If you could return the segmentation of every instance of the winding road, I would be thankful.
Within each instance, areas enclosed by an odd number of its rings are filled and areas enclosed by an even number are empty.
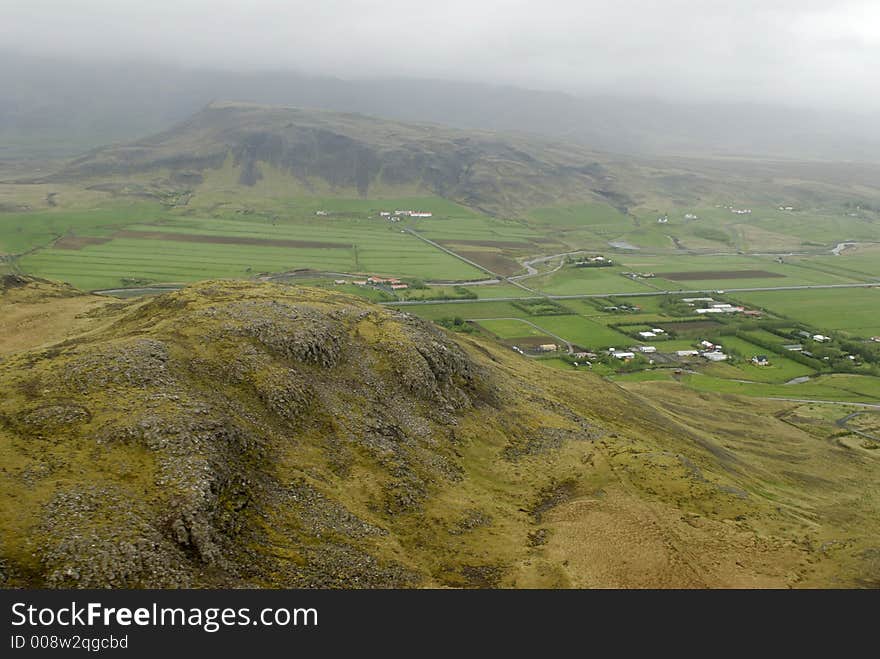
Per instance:
[[[854,418],[867,413],[863,411],[860,411],[849,414],[842,418],[835,421],[836,425],[862,437],[866,438],[875,442],[880,443],[880,437],[864,431],[855,428],[849,427],[848,422]],[[880,409],[880,405],[875,405],[876,408]]]

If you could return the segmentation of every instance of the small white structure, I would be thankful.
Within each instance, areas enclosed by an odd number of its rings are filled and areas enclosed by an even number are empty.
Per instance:
[[[698,356],[700,351],[694,350],[680,350],[676,352],[677,356],[681,357]]]
[[[658,349],[654,346],[640,346],[639,345],[638,350],[643,353],[656,353]]]
[[[687,213],[684,215],[684,219],[689,220],[693,220],[698,219],[698,216],[694,214],[690,213]]]
[[[821,334],[816,334],[811,337],[814,341],[819,342],[827,342],[831,340],[831,337],[826,336]]]
[[[656,338],[657,334],[655,332],[651,331],[641,331],[637,334],[643,338]]]
[[[633,352],[623,351],[615,351],[612,355],[617,358],[623,360],[632,359],[636,356]]]
[[[706,359],[713,362],[718,362],[727,360],[727,355],[722,352],[718,351],[712,351],[708,352],[705,352],[701,355]]]
[[[731,313],[740,313],[744,311],[744,307],[735,307],[729,304],[719,305],[717,304],[707,308],[694,309],[697,314],[708,314]]]
[[[553,352],[558,350],[557,344],[551,344],[542,344],[538,346],[538,350],[542,352]]]

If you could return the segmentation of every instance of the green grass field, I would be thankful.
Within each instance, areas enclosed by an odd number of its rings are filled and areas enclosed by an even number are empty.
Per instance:
[[[237,219],[166,217],[156,224],[144,224],[143,219],[126,225],[123,238],[116,235],[119,225],[109,226],[115,215],[103,212],[98,219],[105,223],[93,227],[92,234],[77,230],[76,235],[109,238],[108,242],[85,245],[78,249],[42,248],[18,259],[22,270],[38,276],[66,281],[86,290],[121,286],[124,279],[158,282],[185,282],[218,277],[247,277],[260,272],[280,272],[303,268],[335,272],[358,272],[416,278],[468,279],[483,276],[481,271],[399,230],[382,219],[317,218],[307,221],[269,221],[263,218]],[[272,241],[305,242],[304,246],[273,245]],[[160,231],[162,238],[139,238],[131,232],[142,232],[149,237]],[[29,234],[31,243],[43,234]],[[81,220],[77,215],[68,218],[68,223]],[[188,240],[174,240],[176,235],[186,235]],[[309,246],[308,242],[319,243],[318,247]],[[218,239],[232,244],[217,244]],[[194,238],[210,242],[193,242]]]
[[[795,378],[812,375],[816,372],[809,367],[787,358],[779,353],[775,353],[738,337],[730,336],[720,336],[713,339],[723,346],[724,352],[736,356],[736,364],[726,363],[711,364],[702,371],[706,374],[731,379],[739,379],[770,383],[784,383]],[[768,356],[769,366],[759,366],[750,362],[751,358],[758,355]]]
[[[535,208],[528,213],[528,218],[536,224],[548,225],[555,227],[576,227],[587,226],[591,227],[611,225],[618,233],[633,225],[632,219],[609,205],[600,203],[586,203],[569,206],[558,206]]]
[[[682,377],[682,381],[693,389],[718,393],[728,393],[749,396],[774,397],[852,402],[875,403],[880,399],[880,378],[866,376],[835,374],[818,376],[805,383],[788,385],[782,384],[746,383],[728,379],[723,379],[702,374],[689,374]]]
[[[601,324],[580,316],[549,316],[540,318],[536,324],[558,335],[583,348],[598,350],[610,347],[622,348],[634,344],[632,339],[616,331]]]
[[[551,338],[545,333],[540,331],[528,323],[518,320],[498,319],[500,320],[480,320],[479,325],[502,339],[508,339],[524,337],[544,337]]]
[[[840,330],[862,337],[880,335],[880,288],[852,288],[848,289],[828,289],[773,292],[757,292],[736,294],[736,298],[746,303],[767,309],[795,320],[826,331]]]
[[[716,327],[700,327],[675,339],[644,342],[623,333],[684,320],[666,315],[666,295],[562,301],[571,314],[534,316],[513,303],[481,300],[499,297],[530,297],[534,295],[510,283],[469,287],[433,286],[392,293],[347,284],[337,285],[333,273],[392,275],[406,279],[462,281],[485,278],[485,273],[402,230],[408,227],[457,251],[503,261],[516,267],[524,258],[582,248],[614,258],[615,268],[563,268],[523,280],[528,287],[549,295],[584,295],[868,282],[880,277],[880,248],[865,244],[836,256],[819,254],[784,258],[735,254],[684,254],[677,247],[722,252],[758,244],[767,246],[833,243],[833,237],[874,235],[868,222],[860,234],[853,226],[857,219],[833,216],[830,227],[799,229],[799,222],[827,220],[822,214],[777,217],[780,212],[764,208],[749,218],[731,218],[728,209],[700,209],[698,222],[671,213],[669,223],[657,224],[655,213],[643,210],[637,220],[601,203],[536,209],[520,220],[492,218],[444,199],[416,196],[379,199],[351,199],[328,196],[236,199],[220,171],[185,210],[150,202],[120,203],[112,198],[100,203],[83,196],[74,206],[29,212],[0,213],[0,253],[19,255],[13,262],[0,264],[0,273],[12,270],[68,282],[86,290],[221,278],[248,278],[264,273],[316,270],[315,276],[298,274],[291,283],[326,287],[382,303],[439,296],[463,299],[476,294],[478,301],[400,306],[402,310],[430,320],[467,318],[502,340],[529,338],[558,343],[557,337],[583,349],[598,351],[653,342],[665,353],[691,349],[701,336],[721,342],[734,358],[722,364],[690,359],[682,382],[695,390],[748,395],[868,402],[880,396],[880,379],[864,375],[817,374],[813,369],[789,358],[780,346],[788,340],[759,327],[759,321],[736,317]],[[715,295],[767,310],[771,317],[779,316],[826,333],[840,331],[863,337],[880,334],[880,287],[828,290],[776,291]],[[665,368],[617,375],[618,364],[595,363],[593,371],[624,383],[668,380],[679,363],[674,361]],[[379,217],[379,210],[428,209],[435,217],[391,222]],[[640,312],[605,312],[604,306],[638,304]],[[643,247],[635,252],[611,248],[609,242],[620,240]],[[756,354],[767,354],[771,365],[761,368],[748,362]],[[656,277],[632,280],[621,272],[654,272]],[[538,360],[550,367],[573,370],[564,360]],[[260,189],[270,192],[282,184],[269,177]],[[813,376],[806,384],[783,384],[804,376]],[[776,347],[772,351],[748,341],[746,337]],[[548,261],[539,267],[550,271],[559,261]],[[736,338],[728,333],[735,329],[747,331]]]
[[[397,308],[403,311],[430,320],[458,317],[472,319],[520,317],[526,318],[527,314],[509,302],[471,302],[467,303],[455,303],[449,304],[435,303],[401,306]]]
[[[624,268],[639,272],[654,272],[656,277],[649,280],[652,285],[662,290],[690,290],[750,288],[821,284],[855,283],[863,281],[853,276],[800,267],[794,264],[780,263],[770,257],[727,255],[720,256],[700,256],[694,255],[664,256],[632,255],[623,260]],[[717,272],[731,273],[722,278],[713,276]],[[683,273],[683,276],[672,277],[672,273]]]
[[[130,202],[101,208],[74,210],[61,209],[26,213],[0,213],[0,254],[20,254],[36,248],[51,244],[55,239],[66,235],[85,236],[108,236],[114,229],[137,222],[154,221],[162,218],[167,214],[159,204],[140,202]]]
[[[616,267],[594,268],[565,267],[557,272],[528,279],[525,283],[531,288],[553,295],[567,295],[639,292],[652,290],[649,284],[639,281],[635,281],[621,275],[625,268]]]

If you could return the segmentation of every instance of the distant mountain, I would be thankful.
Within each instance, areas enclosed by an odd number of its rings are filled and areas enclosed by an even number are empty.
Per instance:
[[[857,113],[827,112],[743,104],[710,104],[676,103],[638,96],[584,96],[475,83],[404,79],[345,80],[286,72],[241,73],[187,69],[145,62],[63,61],[4,53],[0,77],[0,157],[71,154],[108,142],[131,139],[168,128],[217,98],[264,104],[278,104],[361,113],[408,121],[440,123],[461,128],[525,132],[578,142],[590,148],[628,154],[739,155],[879,161],[880,128],[872,117]]]
[[[168,185],[199,186],[212,171],[231,164],[238,186],[255,186],[266,176],[280,174],[306,192],[321,191],[345,195],[370,196],[378,188],[384,191],[406,190],[441,196],[488,212],[510,211],[567,200],[608,200],[623,206],[627,199],[613,189],[611,178],[592,152],[578,146],[483,131],[463,131],[435,125],[394,122],[360,115],[238,103],[216,102],[167,131],[142,140],[98,149],[69,163],[54,179],[85,181],[94,185],[134,177],[144,173],[168,174]]]

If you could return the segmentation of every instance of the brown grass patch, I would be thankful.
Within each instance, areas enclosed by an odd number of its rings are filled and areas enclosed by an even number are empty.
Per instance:
[[[64,236],[56,241],[53,246],[55,249],[79,250],[90,245],[99,245],[111,241],[110,237],[90,237]]]
[[[487,251],[458,251],[457,253],[466,258],[494,272],[503,276],[513,275],[522,269],[519,263],[497,252]]]
[[[318,241],[283,239],[270,239],[247,237],[192,234],[177,233],[171,232],[122,230],[115,233],[113,237],[124,238],[158,240],[215,244],[224,244],[303,248],[330,249],[346,249],[352,246],[348,244]]]
[[[732,271],[720,270],[718,271],[702,271],[678,272],[656,273],[656,276],[665,279],[675,281],[713,280],[732,279],[767,278],[781,278],[785,275],[761,270],[738,270]]]
[[[530,247],[530,243],[513,241],[475,240],[455,239],[441,242],[447,247],[457,245],[495,248],[502,249],[525,249]]]

